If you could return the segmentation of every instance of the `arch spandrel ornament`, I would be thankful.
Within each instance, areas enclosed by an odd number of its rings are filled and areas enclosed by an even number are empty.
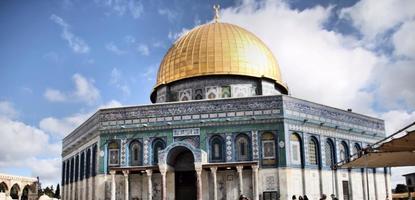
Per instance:
[[[164,149],[159,151],[159,165],[167,165],[167,162],[169,154],[171,150],[177,147],[184,147],[188,149],[192,152],[194,158],[194,162],[204,164],[202,163],[207,163],[207,153],[204,151],[198,148],[196,148],[190,144],[185,142],[179,141],[177,141],[168,146]]]

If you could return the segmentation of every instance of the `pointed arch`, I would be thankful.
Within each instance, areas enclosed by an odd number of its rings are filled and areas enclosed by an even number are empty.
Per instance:
[[[318,140],[315,136],[311,136],[309,141],[308,144],[308,160],[310,165],[313,165],[320,166],[320,159],[319,157],[320,153],[319,149],[319,144]]]
[[[262,165],[267,166],[274,166],[277,162],[276,142],[276,138],[274,133],[270,132],[266,132],[261,135],[262,157]]]
[[[120,158],[119,160],[120,154],[120,145],[118,140],[112,140],[114,141],[110,141],[108,145],[108,157],[109,157],[108,161],[108,165],[111,166],[119,166],[120,162]]]
[[[236,159],[239,161],[244,161],[251,160],[251,148],[250,141],[249,137],[245,134],[243,133],[241,133],[237,135],[235,139],[236,151]]]
[[[130,165],[131,166],[137,166],[142,165],[143,157],[142,143],[138,140],[134,140],[130,142],[129,149],[130,152],[129,153],[130,159],[129,157]]]
[[[21,191],[20,186],[16,183],[11,187],[10,192],[10,197],[12,197],[12,199],[18,199],[19,197],[19,195]]]
[[[302,151],[302,141],[300,135],[297,133],[295,132],[290,135],[290,143],[291,159],[291,163],[295,165],[299,165],[304,166],[303,156]]]
[[[158,163],[159,155],[159,151],[164,149],[165,147],[166,149],[166,144],[163,139],[159,138],[155,138],[157,139],[154,139],[152,145],[153,161],[153,165],[157,165]]]
[[[210,160],[213,162],[223,162],[225,157],[224,154],[224,149],[225,143],[223,137],[219,135],[215,135],[210,138],[210,143],[209,141],[210,147]]]
[[[331,167],[332,165],[333,167],[336,162],[334,143],[332,140],[333,139],[328,138],[325,143],[325,165]]]
[[[0,193],[5,193],[9,190],[7,184],[5,182],[1,182],[0,185]]]
[[[338,159],[341,161],[348,161],[349,159],[349,154],[350,156],[348,145],[345,141],[342,141],[339,148],[339,154],[340,158]]]

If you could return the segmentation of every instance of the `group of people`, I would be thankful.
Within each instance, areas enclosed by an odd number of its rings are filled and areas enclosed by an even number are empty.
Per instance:
[[[298,198],[298,200],[308,200],[310,199],[306,196],[308,195],[301,196],[301,194]],[[320,200],[327,200],[327,195],[323,194],[322,193]],[[338,200],[338,198],[333,194],[331,195],[329,196],[331,196],[331,200]],[[292,200],[297,200],[297,198],[294,194],[292,197]]]
[[[310,199],[306,196],[308,195],[301,196],[301,194],[298,198],[298,200],[308,200]],[[297,198],[294,194],[292,197],[292,200],[297,200]]]

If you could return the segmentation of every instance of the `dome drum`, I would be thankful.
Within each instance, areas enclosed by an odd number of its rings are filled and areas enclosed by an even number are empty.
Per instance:
[[[160,86],[155,90],[154,90],[150,100],[154,103],[195,100],[228,98],[243,97],[248,97],[260,95],[271,95],[282,94],[278,88],[276,88],[276,84],[272,80],[264,78],[260,78],[232,75],[218,75],[214,76],[207,76],[190,78],[173,82],[169,84]]]
[[[183,80],[191,80],[200,79],[207,80],[207,78],[222,77],[218,79],[234,77],[246,77],[247,83],[239,83],[225,84],[224,92],[236,88],[243,88],[241,84],[245,84],[248,95],[262,95],[263,91],[257,91],[264,88],[272,94],[276,92],[279,94],[288,94],[288,89],[283,83],[278,64],[272,53],[264,43],[252,33],[242,28],[235,25],[215,21],[215,22],[202,25],[195,28],[184,35],[177,40],[168,51],[161,62],[157,76],[157,83],[150,98],[153,103],[157,102],[176,101],[180,100],[180,92],[176,88],[182,87]],[[190,90],[196,88],[189,88],[181,94],[187,96],[183,99],[196,99],[190,95]],[[206,89],[211,86],[222,87],[224,84],[214,84],[210,83],[197,87]],[[267,87],[262,87],[262,81]],[[256,84],[250,83],[252,81],[257,82]],[[190,81],[194,84],[199,83]]]

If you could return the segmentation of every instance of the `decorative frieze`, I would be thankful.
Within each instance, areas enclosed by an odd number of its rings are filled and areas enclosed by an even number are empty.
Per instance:
[[[325,129],[317,128],[309,126],[304,125],[292,124],[288,124],[288,129],[291,131],[295,131],[307,133],[322,135],[322,136],[334,138],[339,138],[347,140],[364,141],[368,143],[373,143],[377,141],[379,139],[375,138],[369,138],[372,136],[366,137],[358,136],[350,134],[346,134],[339,131],[333,131]]]
[[[173,137],[188,136],[199,136],[200,134],[200,128],[189,128],[187,129],[173,129]]]
[[[341,125],[351,124],[376,130],[384,131],[384,124],[383,120],[377,119],[370,117],[354,113],[349,112],[318,104],[309,102],[303,100],[292,98],[293,97],[284,96],[283,106],[285,110],[299,113],[301,117],[307,117],[307,115],[317,116],[320,118],[331,120],[342,123]]]

